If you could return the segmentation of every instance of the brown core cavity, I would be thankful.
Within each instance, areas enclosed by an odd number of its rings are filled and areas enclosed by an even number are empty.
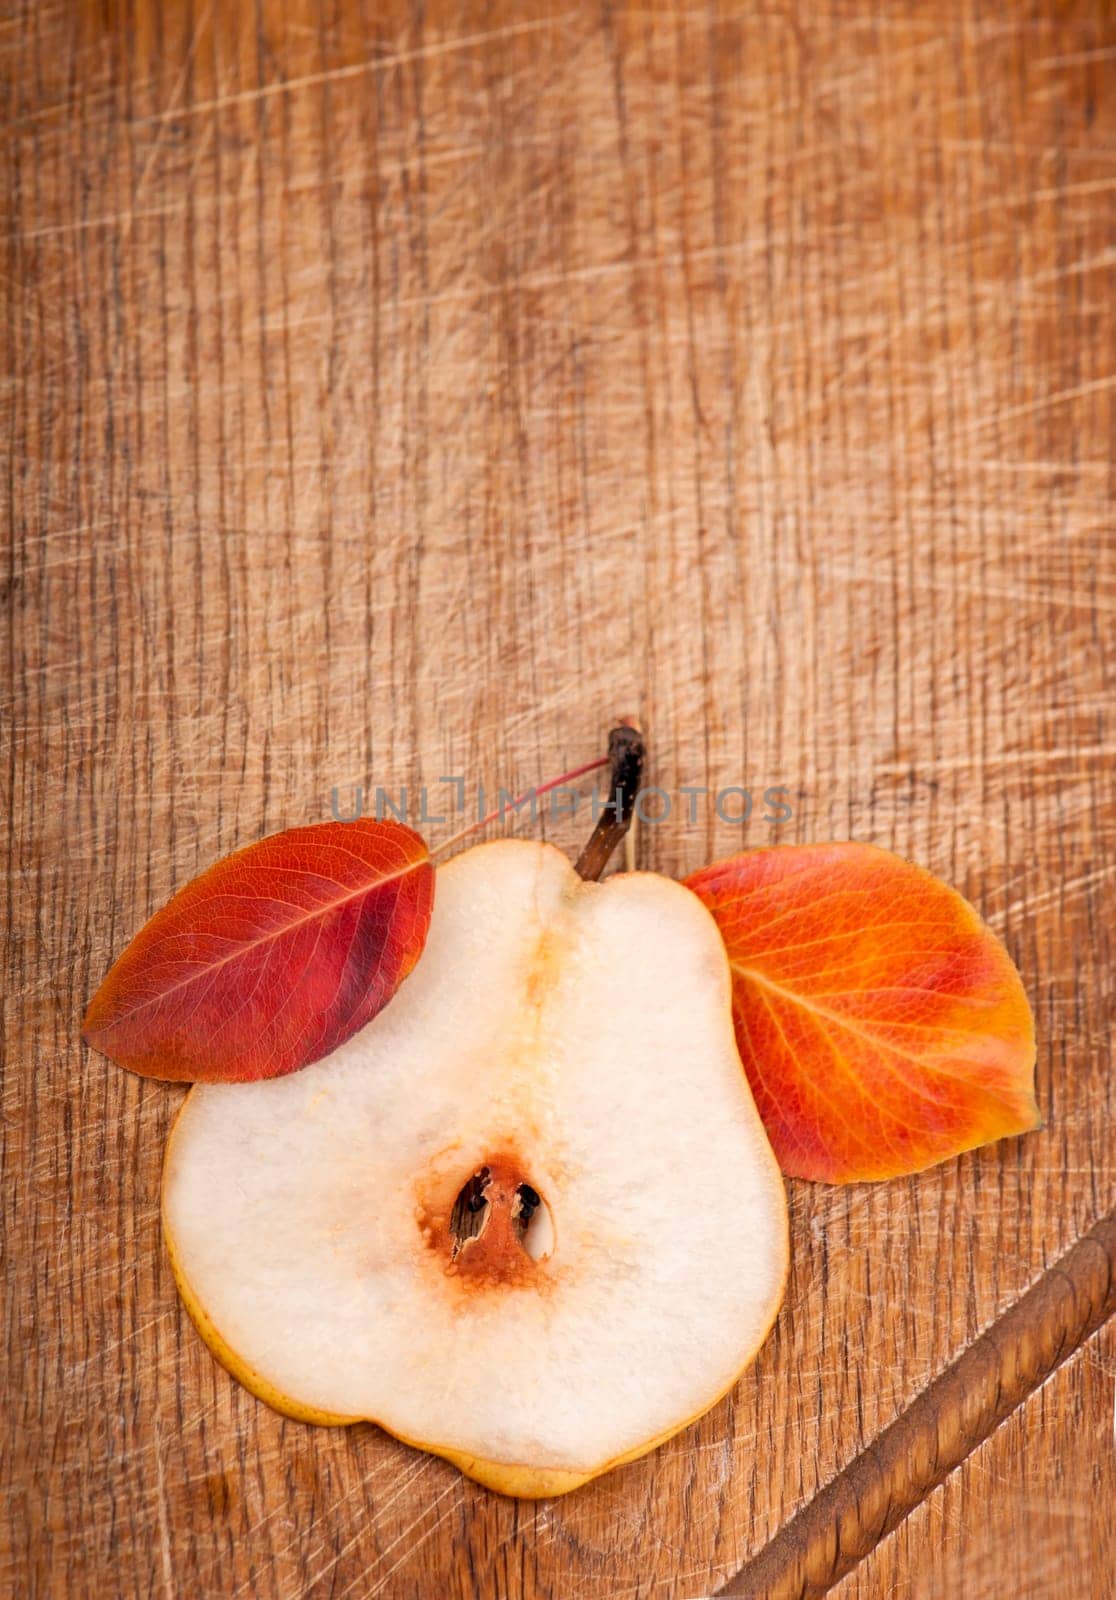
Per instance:
[[[487,1286],[539,1284],[542,1277],[542,1259],[533,1259],[526,1246],[527,1229],[544,1202],[523,1169],[522,1163],[510,1153],[496,1153],[475,1168],[465,1179],[448,1207],[425,1212],[423,1230],[429,1247],[442,1258],[446,1272],[468,1283]]]

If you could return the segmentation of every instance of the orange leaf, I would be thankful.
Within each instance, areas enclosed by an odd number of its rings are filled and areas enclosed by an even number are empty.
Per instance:
[[[885,1178],[920,1170],[976,1146],[1039,1126],[1033,1088],[1034,1023],[1018,972],[999,940],[960,895],[919,867],[876,847],[854,842],[748,851],[709,866],[686,880],[717,920],[729,955],[733,980],[733,1010],[740,1055],[775,1152],[788,1175],[838,1182]]]
[[[433,903],[434,869],[420,835],[396,822],[363,820],[298,828],[270,836],[220,861],[176,894],[147,924],[115,963],[91,1002],[83,1025],[86,1042],[145,1077],[189,1081],[241,1081],[277,1077],[332,1052],[383,1008],[415,965],[424,945]]]

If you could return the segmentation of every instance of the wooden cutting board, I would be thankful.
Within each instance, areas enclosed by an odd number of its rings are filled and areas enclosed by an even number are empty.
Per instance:
[[[3,180],[5,632],[1,782],[11,815],[4,978],[4,1592],[14,1595],[364,1600],[685,1600],[702,1595],[956,1596],[1097,1600],[1113,1583],[1116,1142],[1113,1131],[1116,568],[1112,458],[1116,416],[1116,27],[1103,4],[650,6],[420,5],[24,2],[0,20]],[[788,788],[794,816],[782,826],[721,822],[708,799],[641,834],[641,863],[677,875],[746,844],[856,836],[911,854],[970,895],[1010,945],[1037,1008],[1044,1131],[878,1188],[790,1185],[794,1270],[775,1334],[731,1397],[665,1447],[564,1501],[515,1504],[365,1427],[318,1431],[272,1415],[214,1365],[178,1304],[158,1233],[159,1159],[182,1091],[129,1077],[78,1044],[79,1016],[112,956],[170,892],[219,855],[278,827],[322,818],[356,786],[430,786],[433,840],[454,827],[444,776],[518,788],[595,756],[615,715],[642,716],[658,784]],[[565,818],[545,832],[573,852],[588,830]]]

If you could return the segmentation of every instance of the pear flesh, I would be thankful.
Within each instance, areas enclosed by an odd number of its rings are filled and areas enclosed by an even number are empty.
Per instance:
[[[766,1337],[783,1295],[788,1251],[784,1187],[736,1053],[726,955],[713,919],[689,889],[653,873],[620,874],[601,884],[582,882],[562,854],[543,843],[504,841],[474,847],[440,870],[428,943],[413,975],[375,1021],[325,1060],[275,1081],[195,1087],[184,1103],[167,1152],[163,1196],[164,1227],[179,1288],[207,1343],[241,1381],[280,1411],[318,1423],[372,1419],[400,1438],[453,1460],[473,1477],[509,1494],[558,1494],[650,1448],[708,1409],[733,1383]]]

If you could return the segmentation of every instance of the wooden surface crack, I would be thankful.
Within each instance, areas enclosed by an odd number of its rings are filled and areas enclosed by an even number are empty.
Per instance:
[[[811,1600],[826,1593],[887,1537],[1089,1338],[1116,1312],[1116,1209],[1103,1218],[971,1344],[911,1404],[719,1591],[717,1600]]]

